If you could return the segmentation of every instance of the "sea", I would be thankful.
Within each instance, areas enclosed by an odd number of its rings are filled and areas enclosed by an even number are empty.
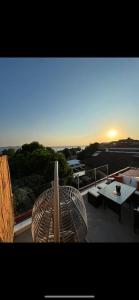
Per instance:
[[[63,147],[52,147],[52,150],[53,148],[56,152],[64,150],[66,148],[70,149],[73,148],[77,148],[78,146],[65,146]],[[84,146],[79,146],[82,150],[86,147]]]
[[[4,147],[0,147],[0,154],[3,150],[7,149],[6,150],[11,148],[17,150],[21,147],[18,146],[8,146]]]
[[[65,146],[61,147],[58,146],[54,147],[50,147],[56,151],[56,152],[61,151],[66,148],[68,148],[69,149],[79,147],[77,146]],[[0,153],[2,153],[2,151],[6,149],[6,150],[10,148],[12,148],[16,150],[17,150],[21,147],[19,146],[8,146],[6,147],[0,147]],[[86,146],[78,146],[83,150],[85,147]]]

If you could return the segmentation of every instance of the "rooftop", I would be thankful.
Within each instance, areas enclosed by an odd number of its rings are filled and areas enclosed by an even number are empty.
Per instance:
[[[96,168],[102,165],[108,164],[109,166],[109,174],[110,174],[127,167],[128,166],[139,168],[139,157],[135,156],[134,154],[109,152],[103,152],[99,154],[99,160],[97,156],[92,156],[92,157],[85,160],[85,164],[86,164],[91,168]]]
[[[72,159],[67,161],[70,166],[73,166],[80,165],[80,161],[77,159]]]
[[[88,228],[87,241],[90,242],[139,242],[139,234],[135,234],[133,230],[133,215],[132,210],[125,205],[124,204],[121,211],[122,221],[123,222],[119,222],[117,214],[111,209],[109,208],[104,209],[102,205],[98,207],[94,207],[93,205],[88,202],[87,194],[90,188],[94,187],[94,182],[92,184],[81,189],[80,191],[83,196],[86,208],[88,221]],[[31,229],[30,224],[31,226],[31,218],[28,218],[27,220],[16,225],[16,231],[14,243],[28,242],[32,242]],[[125,170],[119,170],[118,173],[122,173],[124,175],[139,176],[139,169],[127,167]],[[97,185],[107,182],[106,181],[106,177],[102,180],[98,180]]]

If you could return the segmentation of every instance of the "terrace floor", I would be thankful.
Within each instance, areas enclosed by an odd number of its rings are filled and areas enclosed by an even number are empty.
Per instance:
[[[120,242],[139,242],[139,232],[135,234],[133,231],[133,218],[132,211],[129,210],[125,207],[123,207],[122,212],[122,220],[121,224],[118,220],[118,215],[112,210],[108,208],[104,209],[103,206],[101,206],[97,208],[90,204],[87,199],[87,195],[85,195],[84,198],[86,208],[87,212],[88,222],[88,228],[87,241],[92,243],[99,242],[113,242],[111,243]],[[32,242],[31,230],[27,229],[26,231],[22,233],[15,237],[15,241],[13,242],[17,243]]]
[[[135,234],[133,231],[133,218],[132,211],[130,211],[125,207],[123,207],[121,214],[121,224],[118,220],[118,215],[112,210],[108,208],[104,209],[103,206],[101,206],[97,208],[90,204],[87,200],[87,196],[83,196],[85,197],[85,203],[87,211],[88,223],[88,228],[87,241],[90,242],[113,242],[111,243],[120,242],[139,242],[139,232]]]
[[[27,230],[21,233],[14,238],[14,242],[17,243],[28,243],[33,242],[31,233],[31,229],[27,229]]]
[[[104,209],[102,205],[96,208],[88,202],[87,197],[87,193],[91,186],[87,188],[83,189],[81,193],[83,197],[86,208],[88,221],[88,228],[87,241],[92,243],[99,242],[110,242],[114,243],[121,242],[139,242],[139,231],[135,234],[133,231],[133,211],[128,209],[126,206],[126,202],[123,206],[121,212],[121,222],[119,222],[117,214],[112,210],[108,208]],[[25,231],[15,236],[14,242],[17,243],[32,242],[31,228],[30,228]],[[128,168],[121,170],[121,174],[129,176],[135,176],[139,177],[139,168],[133,168],[128,167]],[[106,179],[101,181],[106,183]],[[93,185],[94,187],[94,182]]]

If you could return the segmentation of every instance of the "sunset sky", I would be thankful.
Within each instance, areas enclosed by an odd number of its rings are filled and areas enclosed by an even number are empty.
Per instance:
[[[0,58],[0,146],[10,146],[21,145],[35,140],[47,146],[64,146],[85,145],[95,142],[102,142],[121,139],[129,137],[139,139],[139,58]]]

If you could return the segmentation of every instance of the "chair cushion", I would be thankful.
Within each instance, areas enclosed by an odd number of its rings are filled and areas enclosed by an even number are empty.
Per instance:
[[[102,188],[104,188],[107,184],[103,182],[103,183],[98,184],[97,187],[101,189]]]
[[[123,176],[123,183],[129,185],[131,184],[132,177],[130,176]]]
[[[131,186],[135,187],[138,192],[139,190],[139,178],[137,177],[132,177],[131,182]]]
[[[100,190],[96,187],[94,187],[90,189],[89,190],[88,192],[92,195],[97,198],[98,197],[101,195],[97,192]]]
[[[136,187],[136,182],[135,177],[132,177],[131,180],[131,186]]]

